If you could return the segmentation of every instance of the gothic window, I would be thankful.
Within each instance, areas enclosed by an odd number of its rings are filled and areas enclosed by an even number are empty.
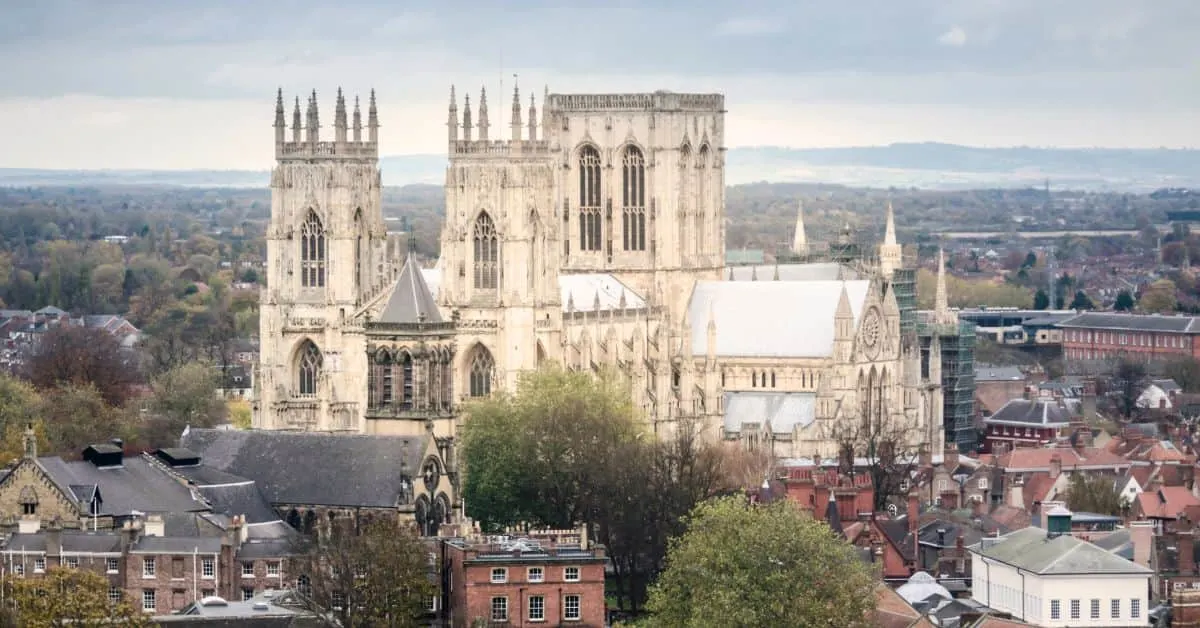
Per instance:
[[[498,238],[493,221],[486,212],[481,212],[475,222],[473,232],[474,256],[474,288],[480,290],[496,290],[498,286],[498,275],[499,271],[498,256]]]
[[[601,208],[602,204],[601,163],[600,154],[595,147],[588,145],[580,149],[579,166],[580,186],[579,195],[580,200],[579,207],[580,249],[584,251],[601,251],[602,223]]]
[[[22,515],[37,515],[38,499],[35,489],[31,486],[27,486],[23,487],[19,495],[19,501],[22,507]]]
[[[298,394],[302,396],[312,396],[317,394],[317,387],[322,365],[322,354],[315,344],[306,340],[300,348],[298,366]]]
[[[492,388],[492,379],[494,368],[494,362],[490,352],[480,343],[475,348],[469,364],[469,393],[471,397],[485,397],[490,395]]]
[[[770,385],[771,389],[776,387],[776,375],[774,371],[773,370],[770,374]]]
[[[364,243],[362,210],[358,209],[355,213],[354,218],[354,226],[356,239],[354,255],[355,285],[357,294],[361,295],[364,282],[363,270],[364,260]]]
[[[414,385],[413,358],[406,352],[401,355],[399,362],[399,368],[401,376],[401,407],[405,410],[410,410],[413,408],[414,396]]]
[[[326,250],[325,231],[320,219],[314,211],[310,210],[301,228],[301,286],[308,288],[320,288],[325,286],[325,272]]]
[[[752,387],[758,387],[758,376],[757,372],[752,372]]]
[[[689,253],[696,247],[695,238],[696,234],[689,233],[688,217],[691,213],[688,203],[691,185],[690,180],[693,161],[690,147],[686,144],[680,148],[679,159],[679,182],[677,199],[679,240],[679,246],[685,253]]]
[[[627,251],[645,251],[646,230],[645,207],[645,167],[643,153],[636,146],[628,146],[624,152],[623,165],[623,203],[622,216],[623,248]]]
[[[697,247],[702,250],[706,249],[708,235],[706,227],[706,212],[708,208],[708,185],[710,152],[708,146],[704,145],[700,148],[697,158],[696,170],[697,180],[697,201],[695,215],[695,227],[694,236],[697,242]]]
[[[382,373],[382,379],[380,399],[381,404],[385,406],[391,404],[394,400],[394,393],[395,389],[394,380],[394,367],[390,359],[380,366]]]

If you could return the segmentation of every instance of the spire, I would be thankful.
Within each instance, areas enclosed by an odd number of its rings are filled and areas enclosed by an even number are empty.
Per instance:
[[[320,127],[319,104],[316,90],[314,88],[311,98],[310,119],[309,124],[311,131],[312,137],[311,141],[316,142],[320,141],[319,133]]]
[[[481,95],[479,105],[478,123],[479,137],[480,141],[489,141],[489,136],[488,130],[489,128],[488,113],[486,95],[486,87],[481,88]]]
[[[335,128],[335,141],[339,143],[344,143],[347,138],[347,114],[345,101],[342,89],[339,87],[337,91],[334,126]]]
[[[275,117],[274,121],[275,139],[277,145],[281,144],[285,141],[286,127],[285,111],[282,96],[282,90],[280,87],[277,92],[277,98],[275,108]]]
[[[534,96],[531,92],[530,97],[530,103],[528,113],[528,137],[529,141],[533,142],[537,141],[537,112],[535,104]]]
[[[792,247],[792,252],[799,256],[807,256],[809,252],[803,213],[803,205],[802,201],[798,201],[797,214],[794,237]]]
[[[463,119],[463,140],[468,141],[472,141],[472,129],[473,129],[469,94],[465,96]]]
[[[896,246],[897,244],[895,228],[895,222],[893,206],[891,201],[889,200],[887,205],[885,233],[884,240],[884,245],[891,246]]]
[[[306,104],[305,115],[305,140],[310,143],[314,141],[314,114],[313,110],[315,97],[311,95]]]
[[[707,335],[706,341],[706,357],[709,362],[715,361],[717,340],[716,331],[714,305],[710,300],[709,306],[708,319],[706,331]]]
[[[936,287],[934,309],[935,322],[941,323],[949,312],[947,286],[945,271],[945,258],[943,249],[939,249],[938,266],[936,281]]]
[[[521,107],[519,91],[519,86],[514,83],[514,90],[512,104],[512,116],[510,121],[511,133],[511,139],[514,143],[520,141],[521,137]]]
[[[301,132],[302,128],[301,119],[301,112],[298,94],[295,98],[295,104],[293,114],[293,121],[292,128],[293,142],[299,143],[301,140]]]
[[[549,94],[548,85],[544,85],[544,92],[542,110],[542,117],[541,124],[544,136],[548,127],[549,103]]]
[[[752,281],[756,281],[758,280],[757,275],[757,266],[755,265],[756,266],[752,266],[752,271],[750,280]]]
[[[361,142],[362,125],[362,121],[359,100],[359,98],[356,94],[355,98],[353,114],[353,142]]]
[[[776,259],[774,266],[773,281],[780,281],[780,276],[778,259]]]
[[[448,141],[451,145],[458,140],[459,121],[457,111],[457,102],[456,98],[455,87],[451,84],[450,95],[450,100],[448,110],[447,126],[448,128]]]
[[[36,433],[32,423],[27,423],[23,436],[24,454],[24,458],[29,459],[35,459],[38,457]]]
[[[374,143],[378,143],[378,131],[379,125],[377,111],[375,90],[371,89],[369,97],[368,112],[368,141]]]

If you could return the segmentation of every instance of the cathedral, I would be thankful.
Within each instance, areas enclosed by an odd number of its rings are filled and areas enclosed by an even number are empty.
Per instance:
[[[350,109],[338,90],[331,139],[322,138],[317,93],[293,106],[289,130],[282,92],[277,96],[274,127],[276,162],[271,178],[271,216],[267,236],[267,286],[261,295],[261,355],[255,380],[254,428],[401,435],[432,433],[443,443],[452,443],[464,402],[515,386],[520,374],[551,362],[576,371],[610,369],[623,375],[651,430],[665,436],[686,423],[710,437],[768,447],[780,458],[836,456],[836,427],[861,422],[898,424],[916,444],[940,452],[944,444],[938,342],[922,347],[907,321],[915,312],[915,296],[896,289],[903,258],[889,205],[884,240],[876,252],[850,259],[813,260],[799,213],[793,245],[799,264],[727,268],[725,264],[725,102],[722,94],[646,93],[610,94],[544,94],[539,107],[514,89],[506,129],[491,127],[487,92],[459,99],[451,88],[447,117],[446,211],[436,266],[424,269],[384,228],[378,160],[378,115],[373,91],[368,99],[365,126],[357,97]]]

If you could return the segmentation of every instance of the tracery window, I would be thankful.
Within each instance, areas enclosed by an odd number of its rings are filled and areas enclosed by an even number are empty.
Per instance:
[[[580,249],[584,251],[600,251],[602,247],[602,217],[601,213],[602,197],[601,158],[597,149],[589,145],[580,149],[579,166],[580,183],[579,188],[579,211]]]
[[[325,231],[320,219],[314,211],[310,210],[301,227],[300,245],[301,249],[301,286],[308,288],[319,288],[325,286],[325,272],[326,250]]]
[[[413,359],[409,353],[405,352],[400,355],[399,366],[401,377],[401,408],[405,410],[410,410],[413,408],[414,396],[414,370]]]
[[[319,349],[310,341],[305,341],[300,350],[298,366],[298,394],[302,396],[313,396],[317,394],[317,387],[322,365],[322,355]]]
[[[688,205],[691,187],[691,178],[693,166],[691,147],[685,144],[680,148],[679,161],[678,217],[677,215],[680,248],[689,255],[697,246],[695,239],[696,234],[689,233],[691,209]]]
[[[474,266],[474,288],[480,290],[496,290],[498,286],[498,238],[493,221],[486,212],[482,212],[475,221],[473,232],[474,254],[473,262]]]
[[[623,248],[627,251],[645,251],[646,230],[645,207],[645,163],[643,153],[636,146],[630,146],[625,149],[623,160],[623,203],[622,216]]]
[[[355,213],[354,218],[354,225],[356,237],[354,257],[355,279],[356,292],[361,294],[364,283],[363,269],[364,259],[364,242],[362,210],[358,209]]]
[[[490,395],[492,387],[492,377],[494,369],[494,361],[489,351],[482,345],[476,345],[471,358],[469,369],[469,393],[471,397],[485,397]]]
[[[697,201],[694,219],[695,223],[694,234],[698,250],[703,251],[707,249],[709,233],[706,227],[708,200],[708,185],[710,152],[707,145],[703,145],[698,153],[696,166],[697,184]]]

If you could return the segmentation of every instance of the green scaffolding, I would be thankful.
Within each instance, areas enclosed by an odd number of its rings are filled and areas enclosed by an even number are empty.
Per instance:
[[[976,341],[976,327],[974,323],[963,321],[949,325],[934,323],[931,316],[922,316],[917,329],[922,355],[923,374],[927,374],[930,346],[935,335],[940,340],[944,425],[947,444],[954,443],[963,452],[973,451],[978,446],[978,436],[974,420],[975,380],[974,352]]]

